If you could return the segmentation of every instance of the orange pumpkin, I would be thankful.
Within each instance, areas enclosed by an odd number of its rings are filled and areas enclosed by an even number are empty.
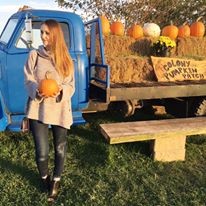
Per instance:
[[[142,37],[143,37],[143,30],[141,26],[140,25],[136,25],[136,24],[132,26],[130,36],[134,38],[134,39],[138,39]]]
[[[192,23],[190,27],[191,35],[192,36],[199,37],[203,37],[205,33],[205,27],[203,23],[199,21],[202,17],[200,17],[195,21],[197,22]]]
[[[104,16],[102,15],[98,17],[101,19],[102,27],[102,34],[104,35],[108,35],[110,32],[110,25],[109,20]]]
[[[178,35],[178,28],[174,25],[173,25],[171,21],[171,25],[165,26],[162,30],[162,36],[167,36],[171,38],[172,39],[176,39]]]
[[[117,21],[112,23],[110,29],[111,29],[111,33],[115,35],[123,36],[124,34],[124,26],[120,20]]]
[[[40,83],[39,88],[39,92],[44,95],[47,96],[51,96],[55,94],[59,91],[59,88],[57,83],[53,78],[52,80],[49,76],[50,74],[51,73],[47,71],[45,75],[45,79],[43,79]]]
[[[178,28],[178,37],[189,37],[190,35],[190,28],[186,23],[186,21],[183,25]]]

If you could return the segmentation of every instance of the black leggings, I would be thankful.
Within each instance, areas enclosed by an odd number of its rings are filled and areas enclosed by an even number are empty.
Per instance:
[[[39,172],[41,176],[42,177],[43,177],[49,174],[48,169],[49,150],[48,131],[48,125],[36,120],[29,119],[30,124],[30,128],[34,139],[35,147],[36,161]],[[55,156],[54,167],[53,177],[61,177],[62,172],[63,172],[65,156],[66,155],[67,143],[67,139],[66,137],[67,133],[67,129],[59,126],[53,125],[50,127],[52,128],[53,138],[53,143],[55,152]]]

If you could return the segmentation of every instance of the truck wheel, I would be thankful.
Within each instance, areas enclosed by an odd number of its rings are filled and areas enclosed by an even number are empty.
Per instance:
[[[206,99],[203,99],[203,100],[199,102],[199,104],[196,108],[195,116],[205,116],[206,114]]]
[[[190,98],[182,99],[180,101],[175,99],[166,99],[165,104],[165,106],[166,112],[174,116],[175,117],[181,118],[182,117],[190,117],[201,116],[205,116],[206,114],[206,99],[203,97],[194,97]]]
[[[206,98],[204,97],[193,97],[189,99],[188,102],[188,117],[203,116],[205,116],[206,114]]]
[[[135,103],[134,105],[133,101],[129,100],[125,101],[121,101],[115,102],[110,103],[109,108],[110,111],[113,112],[117,112],[120,116],[124,117],[128,117],[133,115],[135,111]]]

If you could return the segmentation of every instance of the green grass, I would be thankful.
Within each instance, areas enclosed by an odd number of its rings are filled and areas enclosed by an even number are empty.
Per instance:
[[[68,134],[68,149],[66,162],[62,182],[62,187],[55,205],[66,206],[114,206],[202,206],[206,205],[206,136],[193,137],[187,138],[186,151],[186,161],[165,163],[159,162],[154,162],[150,157],[149,142],[141,142],[110,145],[105,141],[99,130],[99,124],[102,123],[124,121],[119,116],[106,113],[101,113],[85,114],[88,124],[73,127]],[[21,133],[1,132],[0,137],[0,205],[5,206],[15,205],[24,206],[35,205],[39,206],[43,205],[47,205],[47,195],[39,190],[39,178],[34,160],[34,146],[31,135]],[[138,113],[133,117],[125,119],[125,121],[165,118],[165,116],[153,116],[141,113]],[[52,170],[53,160],[53,150],[50,151],[50,170]],[[50,145],[52,139],[50,134]]]

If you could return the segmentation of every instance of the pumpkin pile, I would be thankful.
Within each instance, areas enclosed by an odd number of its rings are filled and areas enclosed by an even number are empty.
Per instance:
[[[166,26],[162,28],[162,32],[158,24],[152,23],[145,23],[143,27],[141,25],[135,24],[128,28],[126,33],[127,35],[136,39],[140,38],[144,36],[151,37],[159,37],[160,35],[167,36],[173,39],[175,39],[178,37],[187,37],[191,36],[198,37],[203,37],[205,33],[205,25],[200,21],[202,17],[199,17],[198,19],[189,26],[186,21],[183,25],[182,25],[178,27],[175,25],[174,26],[171,20],[170,25],[166,25]],[[123,24],[120,19],[111,23],[111,26],[109,20],[103,15],[99,17],[101,20],[102,27],[102,31],[103,35],[109,35],[110,33],[114,35],[124,36],[125,32],[125,29]]]
[[[102,22],[102,26],[104,45],[104,51],[106,62],[110,67],[111,75],[110,79],[111,83],[130,83],[150,81],[156,81],[150,57],[152,55],[151,50],[151,45],[160,35],[168,37],[176,41],[176,47],[172,51],[171,56],[179,56],[188,58],[192,56],[198,56],[206,58],[206,38],[204,38],[205,30],[204,24],[198,19],[189,26],[186,22],[178,27],[172,23],[172,22],[161,29],[156,23],[146,23],[142,26],[138,24],[134,24],[126,30],[123,24],[120,20],[115,21],[110,24],[106,17],[101,16]],[[99,38],[97,34],[96,48],[97,54],[97,62],[101,63],[99,42]],[[106,72],[97,68],[96,71],[96,76],[102,79],[106,79]],[[87,36],[87,44],[89,44],[90,40]]]

